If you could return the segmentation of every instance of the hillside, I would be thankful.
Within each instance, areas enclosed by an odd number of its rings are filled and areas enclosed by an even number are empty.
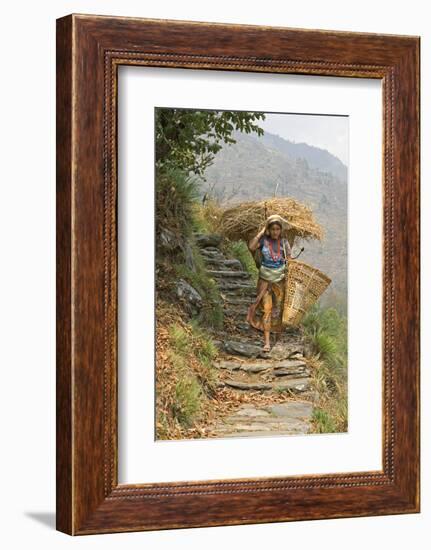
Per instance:
[[[266,132],[259,140],[267,147],[278,151],[292,158],[302,158],[306,160],[309,166],[322,172],[328,172],[342,180],[347,181],[347,167],[336,157],[327,151],[323,149],[309,145],[305,143],[295,143],[284,139],[277,135]]]

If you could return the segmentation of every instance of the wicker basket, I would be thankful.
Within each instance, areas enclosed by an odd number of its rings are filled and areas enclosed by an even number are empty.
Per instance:
[[[288,265],[288,273],[285,282],[285,296],[282,320],[283,324],[294,326],[299,324],[307,310],[314,304],[330,284],[332,280],[321,271],[303,262],[296,260],[289,260]]]

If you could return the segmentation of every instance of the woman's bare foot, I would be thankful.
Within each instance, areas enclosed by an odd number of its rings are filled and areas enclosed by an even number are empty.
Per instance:
[[[267,343],[263,346],[262,350],[265,352],[269,352],[271,348],[269,343]]]

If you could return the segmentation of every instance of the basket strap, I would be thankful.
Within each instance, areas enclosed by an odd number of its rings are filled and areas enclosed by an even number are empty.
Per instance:
[[[287,264],[287,257],[285,245],[285,240],[286,239],[282,238],[282,242],[284,254],[285,264]]]

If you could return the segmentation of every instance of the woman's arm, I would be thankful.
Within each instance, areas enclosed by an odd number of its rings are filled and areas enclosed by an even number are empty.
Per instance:
[[[266,228],[264,227],[256,236],[249,241],[248,246],[249,250],[252,252],[256,251],[259,246],[259,242],[260,238],[264,235],[265,231]]]

